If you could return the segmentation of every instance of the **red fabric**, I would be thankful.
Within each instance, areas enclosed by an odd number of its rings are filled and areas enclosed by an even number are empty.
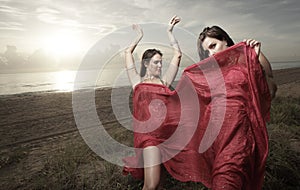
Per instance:
[[[125,158],[124,174],[130,173],[136,178],[143,179],[143,167],[142,148],[155,145],[160,149],[164,166],[173,177],[181,181],[193,181],[200,182],[209,188],[216,189],[262,189],[266,160],[268,152],[268,137],[265,123],[269,118],[270,103],[271,99],[262,68],[253,49],[243,43],[239,43],[213,56],[185,69],[176,89],[172,91],[161,85],[141,83],[135,87],[133,98],[133,114],[136,120],[134,124],[134,145],[137,149],[135,157]],[[155,98],[162,101],[152,102]]]

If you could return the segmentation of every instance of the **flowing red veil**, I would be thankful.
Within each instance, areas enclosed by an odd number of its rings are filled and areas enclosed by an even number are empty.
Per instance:
[[[130,173],[136,178],[143,179],[143,162],[142,151],[145,146],[156,146],[160,149],[162,157],[162,163],[168,172],[176,179],[182,181],[199,181],[209,188],[215,188],[225,180],[233,186],[239,183],[243,183],[243,189],[261,189],[263,181],[266,160],[268,152],[268,139],[265,121],[269,120],[271,99],[263,70],[257,58],[255,51],[244,43],[239,43],[220,52],[185,69],[174,91],[172,91],[166,87],[161,85],[142,83],[136,86],[133,96],[134,138],[136,153],[135,157],[128,157],[124,159],[124,173]]]

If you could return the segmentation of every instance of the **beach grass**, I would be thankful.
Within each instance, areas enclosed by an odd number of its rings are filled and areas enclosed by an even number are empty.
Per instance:
[[[0,97],[0,189],[70,189],[74,190],[81,189],[123,189],[127,190],[142,189],[143,181],[133,179],[130,175],[124,176],[122,172],[122,167],[106,161],[91,150],[80,135],[76,127],[72,110],[72,97],[70,93],[31,93]],[[291,75],[295,70],[278,72],[283,76],[278,75],[277,82],[279,86],[278,96],[272,101],[271,112],[271,119],[267,126],[269,137],[269,153],[267,161],[263,190],[288,189],[299,189],[300,185],[300,97],[299,73]],[[101,121],[109,123],[104,126],[109,135],[115,140],[128,146],[133,146],[133,134],[118,122],[109,122],[116,119],[112,113],[110,102],[111,89],[103,89],[96,92],[97,111]],[[185,183],[173,179],[170,175],[166,174],[162,189],[186,189],[203,190],[207,189],[200,183],[189,182]]]
[[[39,170],[24,178],[18,179],[18,177],[7,179],[6,183],[1,182],[8,189],[104,189],[141,189],[143,182],[138,180],[134,180],[131,176],[126,176],[122,175],[122,168],[106,161],[98,156],[79,138],[75,141],[70,141],[58,147],[54,153],[44,159]],[[299,141],[300,131],[300,119],[299,115],[300,103],[300,98],[282,97],[277,97],[273,102],[271,112],[271,120],[268,124],[270,150],[267,163],[264,187],[263,189],[296,189],[300,187],[300,145]],[[28,149],[24,148],[18,148],[11,152],[5,154],[2,152],[0,161],[0,171],[5,171],[12,167],[20,167],[20,163],[24,162],[28,157]],[[167,175],[164,185],[164,189],[197,189],[202,190],[207,189],[200,183],[196,183],[192,182],[184,183],[174,180],[171,176]],[[122,129],[111,132],[113,136],[124,135]]]
[[[299,189],[300,185],[300,117],[300,97],[296,98],[290,97],[278,97],[272,102],[271,113],[271,120],[268,126],[269,138],[269,154],[267,162],[266,173],[265,178],[264,189],[287,189],[285,190],[294,189]]]

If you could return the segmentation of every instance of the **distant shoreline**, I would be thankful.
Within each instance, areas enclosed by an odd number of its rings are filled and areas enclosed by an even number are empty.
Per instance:
[[[32,68],[28,69],[17,69],[19,70],[13,69],[2,69],[4,68],[0,69],[0,74],[14,74],[31,73],[37,73],[42,72],[40,73],[47,72],[52,72],[69,71],[76,71],[76,69],[69,68],[59,69],[47,69],[41,70]],[[289,69],[294,68],[300,68],[300,60],[294,60],[290,61],[274,61],[270,62],[272,67],[274,67],[273,70]],[[274,65],[279,64],[277,65],[284,64],[288,64],[291,63],[298,63],[297,65],[293,65],[292,67],[290,67],[275,69],[278,68]],[[87,70],[94,70],[94,68],[91,68]]]
[[[272,61],[269,63],[285,63],[283,62],[288,63],[292,63],[296,62],[300,63],[300,60],[295,60],[285,61],[281,60],[283,61]]]
[[[277,85],[281,85],[289,83],[292,83],[300,80],[300,68],[291,68],[289,69],[285,69],[275,70],[273,71],[274,79]],[[19,97],[29,95],[29,96],[34,95],[45,94],[54,93],[58,93],[60,94],[65,93],[70,94],[74,92],[72,91],[60,91],[52,90],[49,90],[45,91],[40,91],[30,92],[26,92],[11,94],[4,94],[0,95],[1,98],[9,96],[15,96]],[[100,87],[94,91],[111,89],[114,87]],[[125,86],[123,87],[116,87],[119,88],[129,88],[129,86]]]
[[[275,81],[277,85],[281,85],[283,84],[295,82],[300,80],[300,67],[296,68],[291,68],[287,69],[273,70],[274,81]]]
[[[291,68],[285,69],[273,70],[274,80],[275,81],[277,85],[281,85],[295,82],[300,81],[300,67],[298,68]],[[47,91],[42,91],[26,92],[11,94],[4,94],[0,95],[1,98],[9,96],[15,96],[19,97],[29,95],[29,96],[34,95],[44,94],[53,93],[58,93],[60,94],[65,93],[70,94],[74,92],[72,91],[65,91],[49,90],[45,90]],[[108,89],[112,89],[114,87],[109,87],[105,86],[107,87],[102,87],[96,88],[96,90],[95,91]],[[125,86],[123,87],[115,87],[118,88],[129,88],[129,86]]]

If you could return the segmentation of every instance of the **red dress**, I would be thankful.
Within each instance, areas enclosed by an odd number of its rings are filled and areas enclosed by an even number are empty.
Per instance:
[[[270,103],[271,99],[262,68],[253,49],[243,43],[239,43],[213,56],[185,69],[185,70],[174,92],[161,85],[151,84],[140,84],[136,86],[133,97],[134,110],[133,114],[135,118],[134,124],[134,145],[136,149],[136,156],[124,159],[125,164],[124,173],[130,173],[136,178],[143,179],[143,165],[142,148],[149,146],[156,146],[160,149],[162,157],[162,163],[170,174],[179,181],[193,181],[200,182],[209,188],[216,189],[262,189],[266,160],[268,152],[268,137],[265,123],[269,118]]]

